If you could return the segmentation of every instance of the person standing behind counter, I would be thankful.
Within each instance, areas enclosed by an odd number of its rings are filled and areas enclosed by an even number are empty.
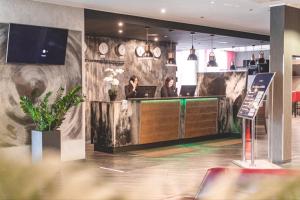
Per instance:
[[[173,78],[169,77],[167,78],[166,78],[164,86],[161,89],[161,97],[175,97],[179,96],[177,94],[177,89],[174,85],[174,81]]]
[[[131,76],[129,80],[129,84],[126,86],[125,87],[125,93],[126,99],[131,98],[135,98],[137,96],[137,92],[138,78],[134,75],[132,76]]]

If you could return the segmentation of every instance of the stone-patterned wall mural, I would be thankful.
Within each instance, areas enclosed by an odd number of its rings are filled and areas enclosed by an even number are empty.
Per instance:
[[[145,41],[133,40],[127,40],[116,38],[101,37],[85,36],[85,42],[87,47],[85,51],[85,58],[86,62],[85,66],[86,92],[87,99],[86,114],[87,121],[86,138],[88,141],[90,138],[90,107],[89,102],[94,101],[108,101],[109,99],[108,92],[110,85],[102,80],[106,77],[105,69],[110,68],[116,69],[120,68],[124,70],[124,73],[118,76],[120,82],[117,100],[125,99],[125,93],[124,88],[128,83],[129,78],[133,75],[137,76],[139,80],[139,85],[152,85],[157,86],[156,96],[160,96],[160,90],[163,85],[165,78],[169,76],[175,78],[176,76],[176,67],[166,67],[165,65],[167,61],[166,55],[167,55],[168,44],[162,43],[151,43],[151,48],[159,46],[162,52],[160,58],[151,60],[142,60],[137,57],[135,51],[136,47],[145,45]],[[100,58],[99,45],[102,42],[108,43],[109,51],[105,58]],[[124,44],[126,49],[125,57],[121,58],[115,53],[115,49],[118,44]],[[107,64],[96,62],[100,60],[120,61],[125,64],[118,66],[114,64]]]
[[[19,98],[24,95],[29,96],[35,96],[35,101],[46,94],[47,92],[52,91],[54,96],[59,87],[64,87],[67,91],[76,85],[81,85],[82,81],[82,62],[81,31],[69,31],[67,46],[65,65],[22,64],[6,63],[6,50],[8,31],[8,24],[0,24],[0,100],[0,117],[1,121],[0,126],[0,146],[15,146],[19,145],[30,144],[30,131],[33,127],[31,120],[24,114],[19,105]],[[74,108],[68,113],[64,122],[61,127],[62,136],[63,140],[69,140],[82,138],[82,108],[80,105],[78,108]]]
[[[241,133],[241,124],[242,120],[236,116],[246,93],[247,76],[247,72],[242,71],[240,72],[218,72],[198,73],[197,87],[197,91],[199,96],[222,95],[226,96],[220,100],[219,105],[219,112],[218,127],[220,133]]]

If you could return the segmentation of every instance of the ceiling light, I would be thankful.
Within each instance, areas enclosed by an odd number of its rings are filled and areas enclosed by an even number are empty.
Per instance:
[[[150,50],[150,44],[148,42],[148,33],[149,27],[145,27],[146,31],[146,39],[147,39],[145,47],[145,51],[142,56],[143,59],[153,59],[153,54]]]
[[[118,22],[118,26],[121,27],[123,26],[123,22]]]
[[[156,41],[157,43],[158,39],[157,36],[156,38],[155,36],[154,41]]]
[[[164,8],[162,8],[161,11],[162,14],[165,14],[166,13],[166,9]]]
[[[166,35],[164,35],[164,38],[168,38],[168,36]]]
[[[213,43],[213,39],[214,35],[211,35],[211,52],[209,54],[209,60],[207,66],[208,67],[217,67],[218,65],[216,61],[216,57],[214,53]]]
[[[191,32],[192,38],[192,48],[190,49],[190,53],[187,59],[188,60],[195,60],[193,61],[197,60],[197,56],[195,50],[193,46],[193,37],[195,33],[193,32]]]
[[[222,44],[227,44],[229,42],[223,41],[218,42]]]
[[[210,4],[215,4],[215,1],[211,1]]]
[[[123,30],[120,29],[119,31],[118,29],[118,33],[121,34],[123,33]]]

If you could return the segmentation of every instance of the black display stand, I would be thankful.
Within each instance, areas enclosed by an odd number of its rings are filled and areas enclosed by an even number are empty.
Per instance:
[[[255,133],[256,135],[255,126],[255,119],[260,106],[273,80],[275,73],[261,73],[256,75],[250,88],[247,92],[246,96],[241,106],[237,116],[242,118],[242,142],[243,146],[242,155],[242,160],[236,160],[232,161],[239,166],[245,168],[279,168],[278,166],[271,163],[266,160],[258,160],[255,163]],[[251,121],[251,159],[249,163],[246,158],[246,125],[247,121]],[[271,133],[268,133],[269,137]],[[269,147],[268,150],[269,151]]]

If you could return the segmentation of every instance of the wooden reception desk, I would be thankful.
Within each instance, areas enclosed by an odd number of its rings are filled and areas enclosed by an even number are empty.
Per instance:
[[[204,97],[182,98],[170,98],[132,99],[125,101],[103,102],[91,102],[91,130],[94,137],[94,146],[95,150],[108,152],[121,151],[129,149],[133,149],[138,146],[140,147],[158,144],[179,143],[188,139],[199,138],[218,134],[218,111],[219,97]]]

